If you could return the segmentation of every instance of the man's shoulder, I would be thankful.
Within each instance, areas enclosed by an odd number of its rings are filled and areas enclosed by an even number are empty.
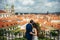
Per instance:
[[[31,25],[29,22],[27,25]]]
[[[32,26],[29,22],[26,26],[30,26],[28,25]]]

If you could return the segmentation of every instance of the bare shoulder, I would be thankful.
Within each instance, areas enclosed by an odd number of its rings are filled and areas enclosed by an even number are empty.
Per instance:
[[[38,29],[34,28],[35,31]]]

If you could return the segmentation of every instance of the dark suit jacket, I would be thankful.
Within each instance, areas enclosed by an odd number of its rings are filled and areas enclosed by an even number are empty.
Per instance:
[[[32,32],[32,25],[30,23],[26,25],[26,38],[31,39],[32,37],[33,36],[29,33]]]

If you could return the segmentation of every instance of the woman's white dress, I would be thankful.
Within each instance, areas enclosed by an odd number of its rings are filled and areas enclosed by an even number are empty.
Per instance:
[[[38,40],[38,37],[34,35],[33,34],[32,40]],[[35,29],[33,27],[33,33]]]

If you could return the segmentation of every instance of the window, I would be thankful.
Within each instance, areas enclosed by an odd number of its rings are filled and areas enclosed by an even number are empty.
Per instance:
[[[1,26],[4,27],[4,25]]]

